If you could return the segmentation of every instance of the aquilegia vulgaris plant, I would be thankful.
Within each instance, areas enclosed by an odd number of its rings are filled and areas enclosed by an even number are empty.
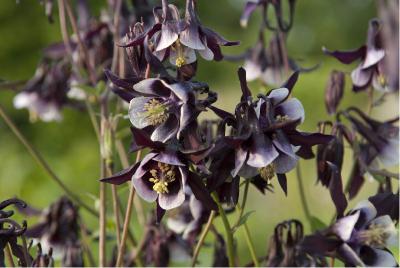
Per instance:
[[[33,76],[22,84],[0,80],[1,88],[12,88],[15,93],[13,104],[16,109],[28,109],[30,123],[56,121],[62,125],[65,109],[70,108],[89,116],[99,146],[100,166],[99,188],[90,193],[96,202],[90,206],[77,189],[71,189],[28,140],[20,128],[0,105],[0,115],[26,149],[65,194],[41,210],[11,195],[0,202],[0,266],[48,267],[57,266],[230,266],[312,267],[333,266],[397,266],[399,209],[399,117],[388,108],[398,96],[399,87],[398,54],[398,14],[399,0],[378,1],[379,18],[372,18],[364,27],[366,31],[365,44],[354,50],[341,51],[328,44],[322,48],[321,55],[336,58],[335,69],[329,70],[324,98],[311,104],[326,108],[326,115],[315,114],[307,98],[312,92],[302,90],[301,76],[309,72],[320,73],[320,64],[306,68],[289,52],[288,45],[297,40],[287,38],[296,26],[296,7],[305,3],[294,0],[267,0],[245,1],[239,24],[245,28],[259,12],[261,16],[253,47],[244,50],[238,41],[228,41],[200,19],[206,15],[199,12],[201,5],[213,5],[222,15],[227,1],[109,0],[98,16],[87,0],[47,0],[42,3],[50,23],[58,21],[62,40],[47,46]],[[223,70],[223,80],[235,80],[234,105],[221,105],[227,100],[198,72],[204,65],[204,59],[217,69],[225,59],[236,65],[237,73]],[[270,211],[262,203],[268,200],[259,199],[257,213],[266,218],[285,212],[289,217],[262,229],[269,233],[264,237],[256,237],[252,213],[245,204],[251,203],[253,187],[262,194],[277,197],[268,199]],[[298,191],[301,199],[298,207],[304,211],[304,219],[294,219],[290,211],[276,199],[296,196]],[[310,209],[320,195],[328,195],[335,211]],[[367,92],[368,105],[366,109],[358,102],[342,102],[345,95]],[[300,165],[308,161],[307,179],[301,177]],[[235,47],[243,53],[226,55],[225,47]],[[311,118],[319,118],[314,130],[306,130]],[[249,259],[243,258],[240,247],[249,248]],[[298,187],[293,187],[291,173],[296,173]],[[315,183],[313,192],[304,190],[306,184]],[[340,63],[355,65],[349,73]],[[260,251],[260,240],[268,246]],[[329,219],[322,219],[326,212],[333,216]],[[359,203],[349,203],[358,197],[362,197]],[[387,114],[375,112],[383,107]]]

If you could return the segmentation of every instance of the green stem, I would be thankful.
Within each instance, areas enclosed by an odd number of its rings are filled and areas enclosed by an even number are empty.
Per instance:
[[[235,259],[234,253],[233,236],[232,230],[224,210],[219,200],[218,196],[216,192],[212,192],[212,196],[217,204],[219,212],[220,215],[225,229],[226,234],[227,246],[227,252],[228,256],[229,264],[230,267],[234,267],[235,263],[234,259]]]
[[[0,115],[11,130],[18,139],[25,147],[30,154],[37,162],[46,172],[68,196],[83,208],[93,215],[98,217],[98,213],[93,209],[82,201],[81,201],[79,197],[74,194],[61,180],[54,172],[38,151],[30,144],[11,119],[6,113],[2,106],[0,104]]]
[[[301,171],[300,166],[300,162],[298,162],[296,168],[296,173],[298,181],[299,186],[299,190],[300,194],[301,202],[305,215],[307,219],[310,224],[312,223],[312,217],[309,209],[307,204],[304,187],[303,185]]]
[[[238,226],[243,215],[245,206],[246,204],[248,193],[250,182],[249,178],[248,180],[247,178],[245,181],[245,186],[243,196],[241,208],[239,211],[239,216],[233,228],[234,229]],[[238,207],[240,207],[239,205],[238,203]]]
[[[254,244],[252,240],[248,226],[246,222],[243,223],[245,236],[248,247],[249,250],[255,267],[259,267],[260,265],[255,250]],[[243,215],[244,208],[237,204],[237,208],[239,211],[240,215]],[[243,203],[245,203],[244,201]]]
[[[212,210],[209,217],[208,221],[203,231],[195,248],[195,249],[192,260],[192,267],[195,267],[200,250],[209,231],[216,214],[216,211]]]

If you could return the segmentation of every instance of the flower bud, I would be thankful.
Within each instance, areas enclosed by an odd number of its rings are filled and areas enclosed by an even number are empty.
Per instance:
[[[345,83],[345,75],[343,72],[339,71],[333,70],[330,75],[330,77],[326,87],[325,94],[325,102],[328,113],[331,114],[335,113],[338,106],[343,96],[343,94]]]

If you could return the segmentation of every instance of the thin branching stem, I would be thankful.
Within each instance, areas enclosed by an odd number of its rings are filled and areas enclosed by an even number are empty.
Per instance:
[[[216,211],[212,210],[210,214],[206,225],[203,230],[202,234],[201,234],[199,239],[197,243],[193,254],[192,263],[192,267],[195,267],[200,251],[204,243],[204,241],[211,227],[216,214]]]
[[[237,205],[242,208],[239,211],[239,215],[237,220],[233,228],[237,227],[238,226],[243,215],[245,206],[247,201],[248,192],[250,183],[250,180],[248,179],[245,180],[245,186],[242,200],[242,204],[241,206]]]
[[[296,174],[299,186],[299,190],[302,207],[306,217],[310,225],[312,222],[312,216],[307,203],[303,181],[302,175],[301,173],[300,162],[298,162],[296,166]]]
[[[11,267],[15,267],[15,263],[11,253],[10,245],[8,243],[4,249],[5,253],[8,263],[9,266]]]

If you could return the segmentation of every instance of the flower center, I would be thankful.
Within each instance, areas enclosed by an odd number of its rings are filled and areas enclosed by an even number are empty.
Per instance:
[[[175,61],[175,65],[179,68],[186,64],[186,60],[184,56],[184,51],[183,47],[180,42],[178,38],[177,41],[175,43],[175,47],[177,55],[177,57]]]
[[[277,115],[275,118],[276,121],[281,123],[282,122],[288,121],[290,119],[288,115]]]
[[[270,164],[266,166],[259,169],[260,176],[269,184],[270,184],[270,182],[274,176],[275,174],[275,168],[273,164]]]
[[[176,178],[175,167],[164,163],[158,162],[158,169],[154,169],[150,170],[150,172],[152,176],[149,180],[150,182],[154,183],[153,188],[153,190],[157,192],[158,194],[162,194],[169,193],[168,186],[169,183],[174,182]]]
[[[360,239],[361,243],[372,247],[382,248],[386,247],[386,240],[389,238],[390,234],[388,230],[388,229],[381,225],[377,224],[372,224],[367,228],[369,229],[365,230],[359,232],[357,237]]]
[[[144,105],[144,109],[146,114],[147,119],[149,120],[150,124],[154,126],[163,123],[167,120],[168,116],[167,110],[167,106],[162,103],[156,99],[153,98]]]

